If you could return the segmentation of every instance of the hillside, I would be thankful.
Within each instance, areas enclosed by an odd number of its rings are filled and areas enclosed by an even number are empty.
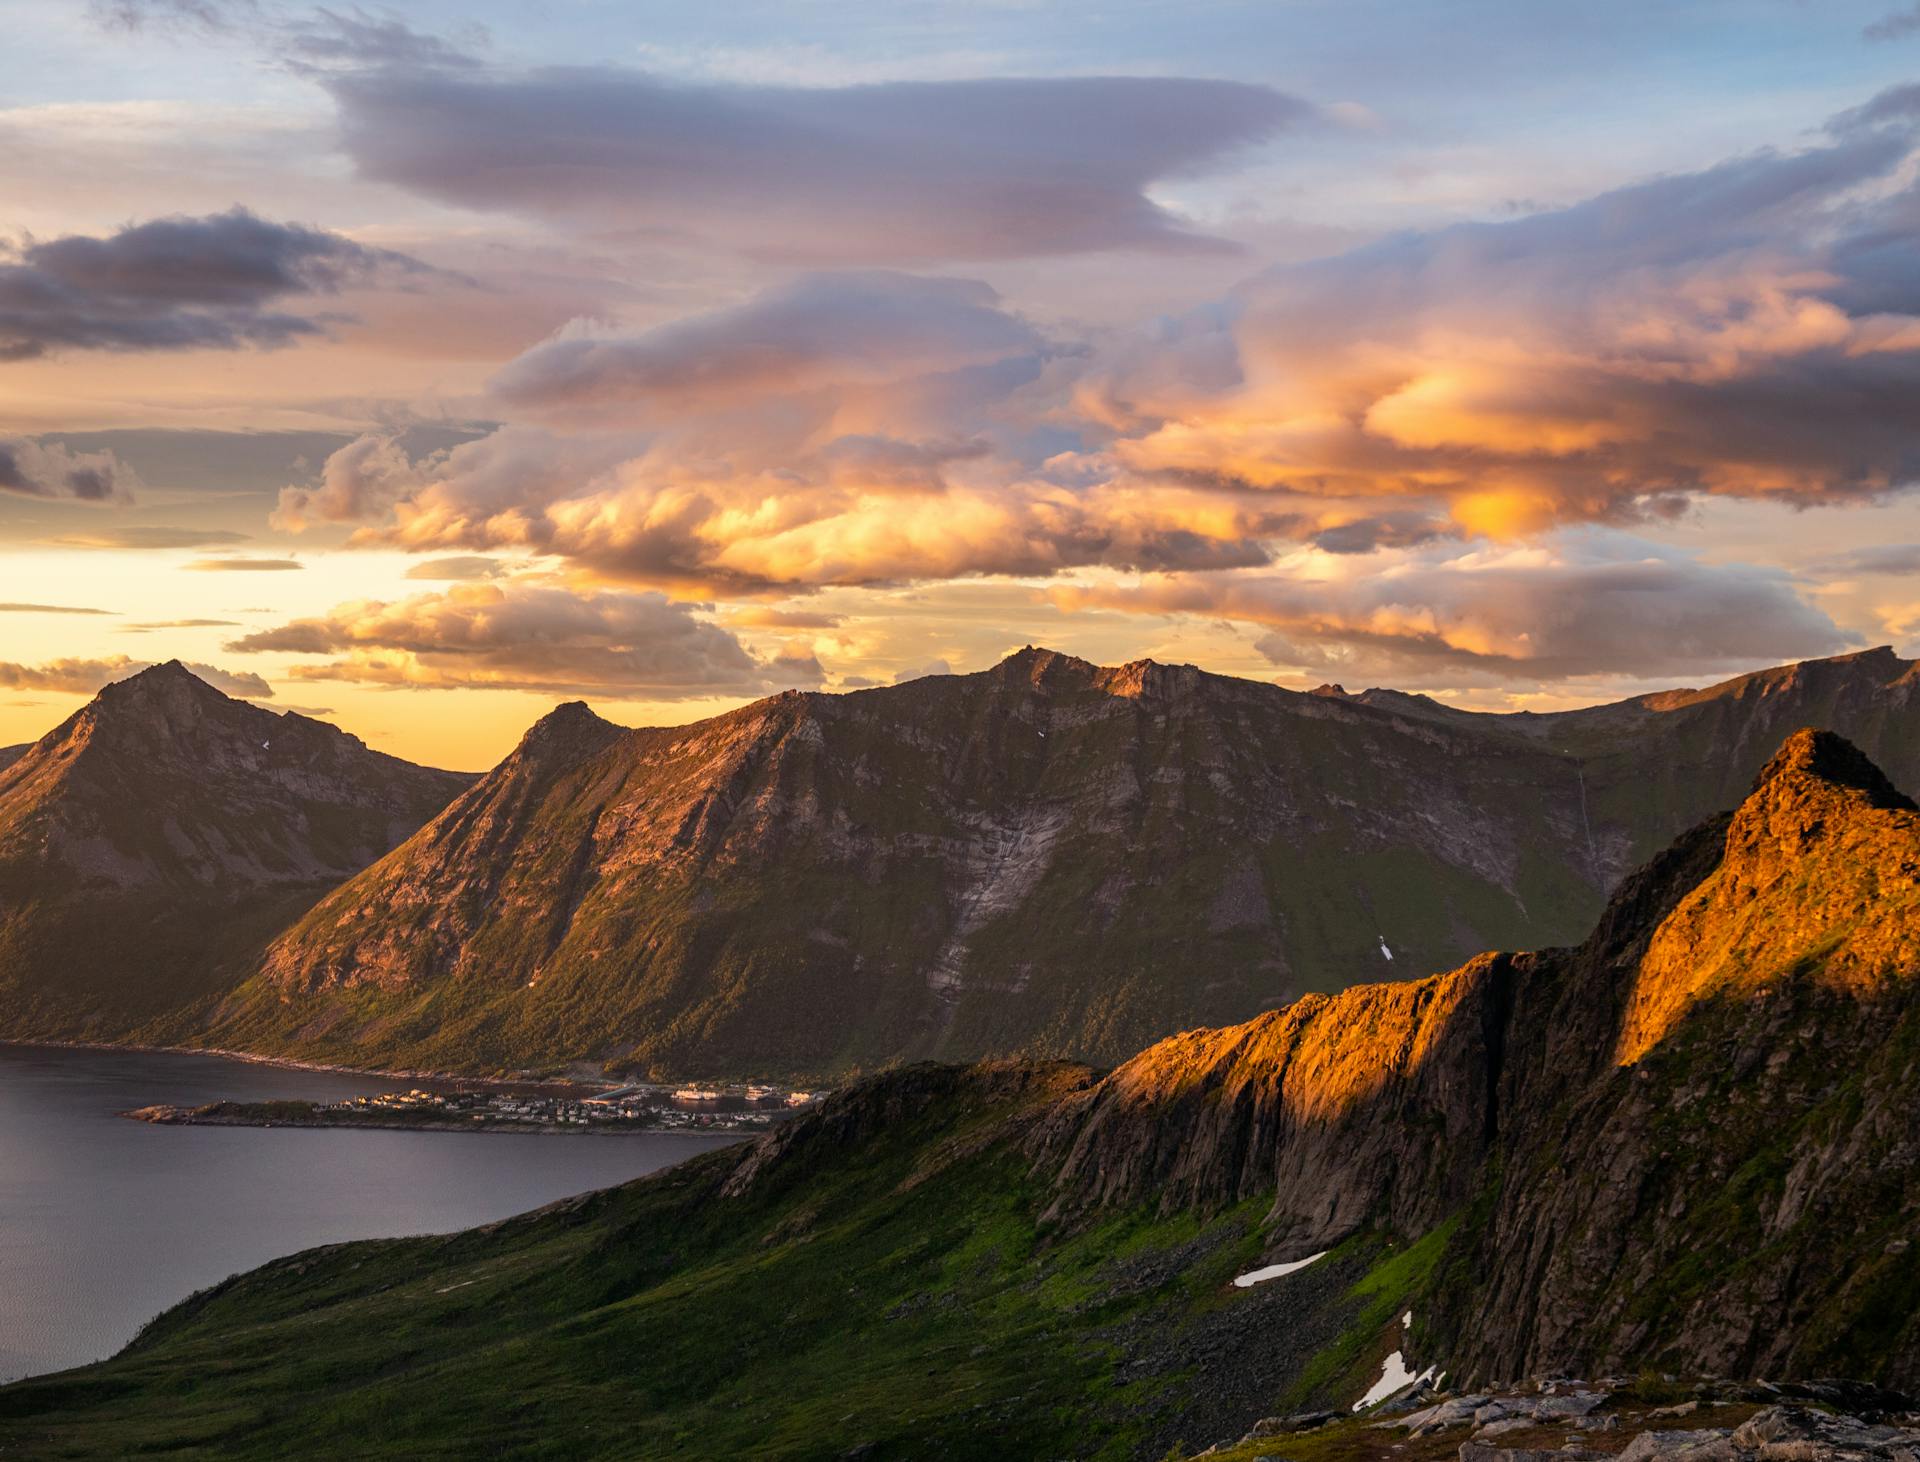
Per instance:
[[[1479,716],[1390,692],[1305,694],[1148,661],[1113,669],[1030,649],[989,671],[843,695],[789,693],[689,727],[622,732],[575,703],[545,719],[510,758],[403,847],[325,899],[272,946],[261,972],[192,1039],[323,1059],[486,1070],[587,1060],[656,1075],[837,1075],[899,1059],[1024,1055],[1114,1061],[1171,1030],[1236,1022],[1307,993],[1451,966],[1483,947],[1545,947],[1577,939],[1624,872],[1695,821],[1730,805],[1794,725],[1832,726],[1889,752],[1898,777],[1920,785],[1920,717],[1912,665],[1882,651],[1763,672],[1713,688],[1554,716]]]
[[[312,1452],[450,1458],[480,1429],[508,1456],[1162,1456],[1170,1445],[1236,1439],[1260,1417],[1357,1401],[1392,1352],[1470,1387],[1491,1377],[1657,1373],[1784,1378],[1842,1374],[1909,1390],[1920,1381],[1920,1261],[1910,1242],[1920,1184],[1920,815],[1856,749],[1827,734],[1793,735],[1737,810],[1700,825],[1625,882],[1586,941],[1567,950],[1483,956],[1446,975],[1311,998],[1233,1029],[1186,1032],[1106,1074],[1046,1064],[909,1067],[859,1083],[753,1145],[712,1153],[653,1177],[459,1236],[331,1247],[278,1262],[189,1300],[107,1364],[0,1389],[0,1443],[60,1457],[165,1449],[249,1458]],[[1903,1434],[1883,1429],[1850,1452],[1800,1443],[1787,1421],[1751,1415],[1771,1392],[1720,1381],[1707,1421],[1756,1425],[1744,1444],[1697,1430],[1721,1458],[1883,1455]],[[1438,1420],[1411,1437],[1354,1427],[1238,1449],[1328,1462],[1468,1456]],[[1637,1459],[1680,1448],[1643,1396],[1632,1411]],[[1523,1427],[1511,1455],[1476,1442],[1484,1462],[1557,1454]],[[1273,1261],[1312,1261],[1250,1288],[1229,1280]],[[1625,1445],[1621,1435],[1572,1454],[1596,1459]],[[1606,1398],[1559,1403],[1562,1423]]]
[[[0,1038],[128,1038],[162,1013],[233,984],[269,939],[324,891],[407,838],[469,783],[467,776],[422,768],[370,750],[355,737],[296,713],[275,713],[228,698],[171,661],[103,689],[94,701],[0,768]]]

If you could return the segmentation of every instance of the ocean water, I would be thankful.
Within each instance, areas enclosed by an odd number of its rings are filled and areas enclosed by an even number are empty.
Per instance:
[[[677,1134],[544,1135],[158,1126],[117,1117],[125,1109],[162,1102],[189,1105],[221,1099],[325,1098],[384,1089],[378,1079],[286,1069],[210,1056],[0,1047],[0,1381],[85,1363],[116,1352],[150,1317],[196,1290],[277,1256],[342,1240],[448,1231],[508,1216],[576,1193],[625,1181],[733,1140]]]

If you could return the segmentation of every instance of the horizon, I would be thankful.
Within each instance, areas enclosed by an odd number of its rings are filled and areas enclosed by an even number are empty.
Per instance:
[[[0,382],[0,745],[31,739],[166,647],[236,694],[318,716],[406,759],[489,766],[552,700],[584,696],[625,724],[680,725],[788,688],[848,690],[988,666],[1025,641],[1107,665],[1147,658],[1280,685],[1371,684],[1482,711],[1573,709],[1882,644],[1920,652],[1920,425],[1920,261],[1912,242],[1920,132],[1920,13],[1893,0],[1626,7],[1574,17],[1498,0],[1444,18],[1405,1],[913,7],[565,8],[541,17],[499,0],[333,10],[285,0],[104,0],[56,10],[15,0],[0,75]]]
[[[995,663],[972,670],[929,672],[912,675],[886,685],[846,688],[776,691],[705,716],[666,722],[625,722],[605,715],[584,696],[555,702],[522,728],[522,736],[534,725],[572,706],[579,706],[598,719],[623,730],[668,729],[696,724],[787,694],[842,696],[895,689],[938,675],[956,679],[982,676],[1029,653],[1068,659],[1100,671],[1117,671],[1144,665],[1167,669],[1192,669],[1208,675],[1253,684],[1273,684],[1265,680],[1222,673],[1186,662],[1171,662],[1148,657],[1103,665],[1047,646],[1031,644],[1010,652]],[[1878,645],[1827,656],[1766,666],[1701,685],[1668,685],[1619,700],[1587,703],[1562,710],[1580,710],[1649,697],[1704,693],[1775,671],[1793,670],[1808,664],[1834,663],[1885,655],[1909,666],[1915,661],[1900,656],[1891,645]],[[207,689],[231,701],[281,715],[297,715],[355,734],[326,716],[246,696],[230,694],[206,673],[214,668],[174,657],[145,666],[104,686],[102,690],[175,668]],[[1398,687],[1371,685],[1354,691],[1335,681],[1303,689],[1276,684],[1275,688],[1293,694],[1333,693],[1354,700],[1379,691],[1448,703],[1420,692],[1401,691]],[[425,767],[480,776],[498,766],[505,753],[484,765],[465,766],[429,759],[405,758]],[[0,741],[0,751],[28,749],[67,723],[77,711],[69,713],[40,735],[15,743]],[[1528,708],[1473,710],[1472,714],[1488,716],[1553,715],[1559,711],[1536,712]],[[98,691],[85,704],[99,700]]]

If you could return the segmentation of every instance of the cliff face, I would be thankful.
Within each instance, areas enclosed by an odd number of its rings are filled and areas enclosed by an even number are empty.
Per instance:
[[[0,1033],[10,1037],[118,1035],[198,992],[229,984],[277,928],[329,886],[405,839],[470,780],[372,752],[354,737],[295,713],[277,714],[225,697],[173,662],[106,688],[96,700],[0,769]]]
[[[1920,1197],[1920,816],[1858,751],[1832,735],[1803,731],[1790,738],[1736,813],[1705,825],[1623,887],[1595,934],[1575,949],[1482,958],[1446,976],[1310,1000],[1229,1031],[1196,1031],[1159,1044],[1050,1111],[1029,1146],[1052,1185],[1056,1220],[1127,1203],[1202,1209],[1271,1194],[1268,1248],[1274,1258],[1301,1258],[1381,1223],[1414,1236],[1464,1214],[1445,1281],[1432,1293],[1421,1348],[1459,1374],[1485,1377],[1655,1369],[1730,1375],[1842,1372],[1909,1386],[1920,1380],[1920,1260],[1909,1246]]]
[[[1622,974],[1623,1008],[1603,1047],[1607,1059],[1586,1084],[1550,1102],[1537,1084],[1514,1086],[1503,1176],[1472,1255],[1482,1285],[1455,1306],[1456,1355],[1483,1374],[1630,1362],[1724,1374],[1865,1374],[1908,1388],[1920,1381],[1920,1258],[1909,1245],[1920,1207],[1920,813],[1857,752],[1836,737],[1795,735],[1730,822],[1721,861],[1655,929],[1644,955]]]
[[[1309,992],[1452,965],[1482,947],[1536,947],[1577,938],[1627,869],[1689,824],[1727,804],[1779,741],[1781,717],[1810,709],[1893,732],[1914,722],[1907,662],[1871,655],[1770,673],[1665,702],[1559,717],[1476,717],[1405,697],[1304,694],[1148,662],[1106,669],[1045,651],[1023,651],[992,671],[840,696],[791,693],[691,727],[619,732],[572,706],[541,723],[519,751],[430,827],[319,905],[282,939],[208,1034],[225,1044],[391,1063],[482,1067],[589,1058],[666,1075],[831,1074],[899,1058],[1029,1055],[1116,1061],[1169,1030],[1236,1022]],[[1719,758],[1712,776],[1683,777],[1685,757]]]

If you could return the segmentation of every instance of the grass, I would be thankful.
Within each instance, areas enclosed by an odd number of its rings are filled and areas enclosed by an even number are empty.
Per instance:
[[[877,1457],[1131,1456],[1190,1404],[1177,1353],[1152,1374],[1118,1373],[1141,1346],[1263,1298],[1228,1281],[1259,1253],[1261,1204],[1161,1217],[1129,1209],[1069,1233],[1039,1226],[1047,1197],[1005,1125],[1019,1104],[962,1097],[887,1123],[877,1138],[806,1156],[804,1179],[775,1170],[742,1197],[717,1192],[743,1152],[729,1149],[530,1218],[456,1236],[335,1246],[281,1261],[196,1297],[162,1317],[130,1348],[104,1365],[0,1389],[0,1448],[38,1456],[703,1457],[723,1454],[828,1459],[865,1446]],[[1363,1272],[1353,1290],[1369,1315],[1391,1311],[1423,1273],[1431,1238]],[[1352,1300],[1340,1285],[1330,1299],[1344,1318]]]

